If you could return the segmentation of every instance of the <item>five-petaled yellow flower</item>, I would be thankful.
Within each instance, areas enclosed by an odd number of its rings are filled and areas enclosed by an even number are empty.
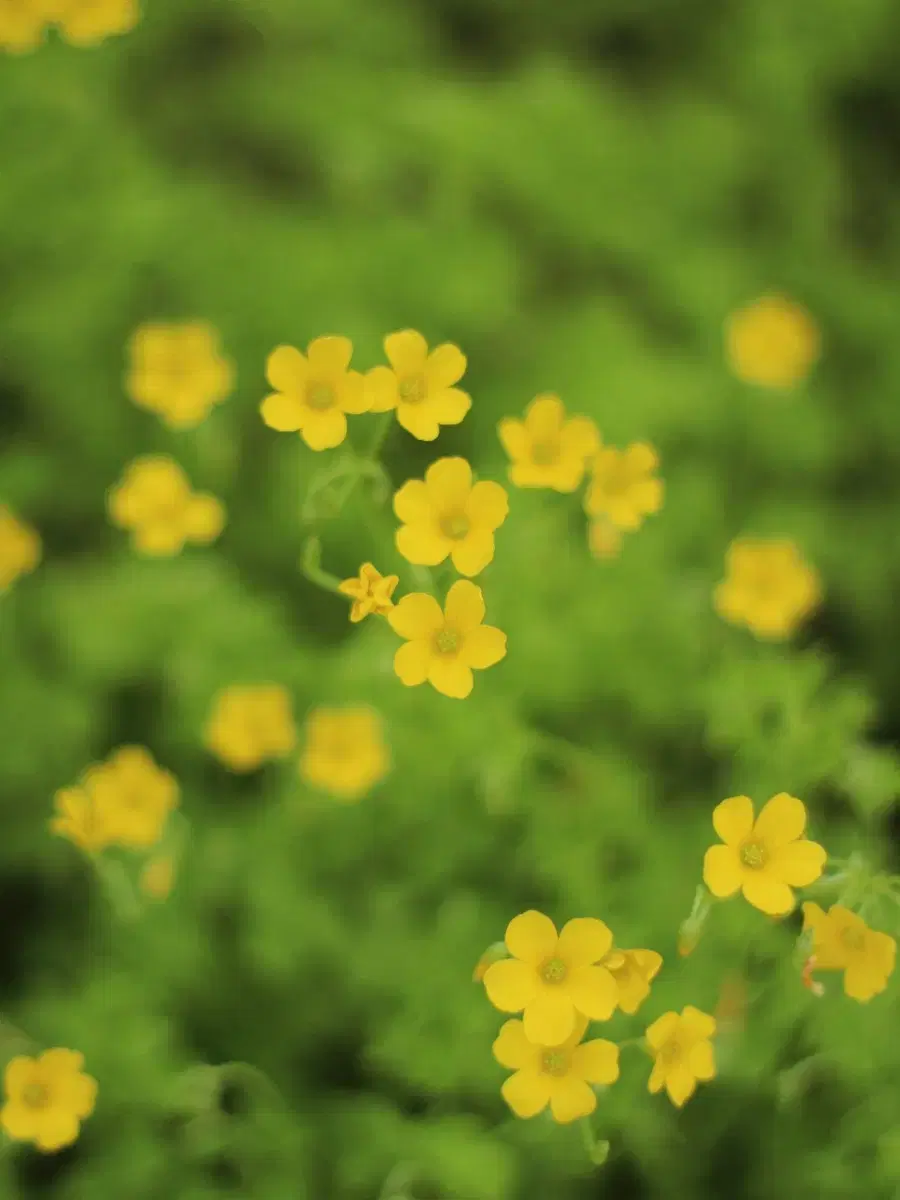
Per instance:
[[[534,398],[526,408],[524,419],[504,418],[498,423],[498,433],[501,443],[510,459],[509,480],[518,488],[548,488],[565,493],[574,492],[581,483],[587,461],[599,450],[600,440],[594,421],[582,416],[567,417],[562,402],[555,394],[543,393]]]
[[[450,556],[456,569],[464,576],[475,576],[493,560],[495,547],[494,532],[504,521],[508,513],[508,497],[504,488],[492,481],[473,482],[471,467],[463,457],[440,458],[427,469],[424,480],[409,480],[395,493],[393,504],[395,513],[404,524],[396,532],[396,548],[410,563],[433,567]]]
[[[390,766],[390,754],[384,738],[383,724],[380,715],[372,709],[364,706],[349,706],[341,708],[321,707],[311,713],[305,726],[305,745],[300,762],[300,772],[306,782],[344,802],[358,801],[387,774]]]
[[[659,464],[657,452],[646,443],[635,443],[623,450],[604,445],[595,455],[591,464],[591,479],[585,495],[584,506],[589,516],[595,519],[605,518],[619,530],[633,531],[639,528],[646,516],[660,510],[663,500],[663,483],[653,475]]]
[[[766,802],[755,821],[753,802],[746,796],[731,797],[718,804],[713,813],[713,826],[724,844],[711,847],[705,853],[702,878],[712,894],[719,898],[730,897],[740,890],[751,905],[772,916],[784,915],[793,909],[795,900],[792,888],[810,885],[822,875],[827,856],[825,849],[817,843],[803,839],[806,822],[806,809],[800,800],[786,793],[779,793]]]
[[[523,1012],[524,1031],[529,1040],[540,1046],[560,1045],[572,1036],[578,1015],[593,1020],[608,1020],[616,1008],[618,991],[613,975],[602,962],[612,947],[612,933],[602,921],[594,918],[578,918],[568,921],[559,934],[550,918],[533,909],[513,918],[506,929],[505,940],[511,958],[492,964],[484,974],[484,984],[488,998],[495,1007],[504,1012]]]
[[[370,614],[385,615],[394,607],[392,597],[400,578],[396,575],[383,576],[371,562],[362,563],[357,577],[346,579],[339,584],[340,593],[351,598],[353,602],[350,609],[350,621],[357,624]]]
[[[405,595],[386,617],[390,625],[405,641],[394,656],[394,671],[405,686],[416,686],[428,682],[443,695],[454,698],[466,698],[473,689],[473,669],[485,669],[499,662],[506,655],[506,635],[495,627],[484,625],[485,608],[482,590],[466,579],[452,584],[447,595],[443,612],[436,598],[423,592]]]
[[[715,1062],[711,1039],[716,1031],[716,1019],[692,1006],[686,1006],[681,1014],[671,1011],[664,1014],[650,1025],[645,1032],[646,1042],[654,1058],[654,1064],[648,1083],[650,1093],[658,1093],[664,1086],[673,1104],[681,1108],[695,1091],[697,1081],[708,1081],[715,1076]]]
[[[619,1048],[615,1043],[602,1039],[581,1042],[589,1022],[580,1016],[575,1022],[572,1033],[563,1043],[552,1047],[537,1045],[528,1039],[522,1020],[512,1019],[504,1023],[492,1047],[494,1056],[501,1065],[515,1071],[501,1087],[502,1095],[515,1115],[527,1119],[539,1114],[549,1105],[552,1116],[558,1123],[569,1123],[589,1115],[596,1109],[597,1101],[594,1085],[610,1085],[619,1078]]]
[[[606,966],[615,980],[618,992],[617,1005],[622,1012],[633,1016],[650,994],[650,984],[662,966],[662,956],[655,951],[647,949],[621,950],[614,949],[602,961],[601,965]]]
[[[798,626],[820,603],[822,592],[820,579],[815,569],[803,561],[795,544],[788,539],[740,538],[731,543],[726,555],[726,578],[715,588],[714,603],[719,616],[732,623],[745,625],[759,638],[782,639],[790,636]]]
[[[843,984],[846,995],[863,1003],[885,990],[896,961],[896,940],[888,934],[870,929],[861,917],[840,904],[834,904],[826,913],[818,904],[807,902],[803,904],[804,929],[812,932],[812,951],[815,957],[815,970],[844,970]]]
[[[732,371],[743,382],[771,389],[788,389],[804,381],[820,354],[820,334],[811,316],[805,309],[781,295],[771,294],[736,312],[726,321],[726,352]]]
[[[98,810],[103,813],[109,824],[110,840],[128,849],[144,850],[155,846],[162,836],[168,816],[179,804],[179,786],[173,775],[156,764],[149,752],[142,746],[124,746],[115,751],[106,761],[91,768],[88,776],[89,786]]]
[[[268,760],[286,755],[295,747],[296,730],[292,713],[290,697],[285,688],[277,684],[253,685],[234,685],[221,690],[216,697],[204,731],[204,743],[209,750],[234,772],[245,772],[255,770]]]
[[[223,506],[217,498],[207,493],[194,493],[184,472],[177,462],[165,456],[142,456],[129,464],[120,483],[108,493],[108,510],[112,521],[119,527],[130,531],[132,544],[139,553],[155,556],[171,556],[179,553],[187,542],[205,545],[215,540],[222,531],[225,518]]]
[[[373,412],[384,412],[396,409],[398,423],[416,438],[423,441],[435,441],[441,425],[455,425],[462,422],[472,405],[468,394],[455,386],[466,372],[467,360],[458,347],[450,343],[441,344],[429,353],[428,344],[420,333],[408,329],[388,335],[384,340],[384,349],[391,366],[376,366],[366,373],[366,387]]]
[[[180,324],[147,323],[137,329],[129,341],[126,390],[135,404],[156,414],[165,424],[174,429],[188,429],[202,422],[213,407],[225,399],[233,387],[234,371],[231,363],[222,355],[216,330],[206,322],[197,321]]]
[[[269,355],[266,366],[267,381],[276,391],[264,399],[260,409],[263,420],[268,427],[283,432],[299,432],[305,443],[314,451],[323,451],[340,445],[348,434],[347,414],[360,414],[369,410],[370,399],[365,390],[363,376],[350,368],[352,342],[345,336],[323,336],[310,341],[306,354],[291,346],[279,346]]]
[[[41,1152],[52,1153],[76,1142],[80,1129],[80,1123],[93,1113],[97,1092],[97,1081],[82,1071],[84,1060],[82,1053],[57,1047],[44,1052],[37,1057],[17,1056],[9,1060],[4,1073],[5,1102],[0,1110],[0,1125],[7,1136],[15,1140],[32,1142]]]
[[[33,528],[19,520],[6,506],[0,505],[0,592],[6,591],[19,576],[34,570],[40,560],[42,549],[40,537]]]

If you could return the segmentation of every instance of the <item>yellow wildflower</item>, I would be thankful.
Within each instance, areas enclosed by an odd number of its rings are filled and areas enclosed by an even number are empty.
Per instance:
[[[366,373],[366,387],[373,412],[384,412],[396,409],[398,423],[416,438],[423,441],[435,441],[441,425],[456,425],[462,421],[472,405],[469,395],[455,386],[466,372],[467,360],[458,347],[450,343],[441,344],[429,353],[428,345],[421,333],[409,329],[389,334],[384,340],[384,349],[391,366],[377,366]]]
[[[42,549],[40,537],[33,528],[19,520],[6,506],[0,505],[0,592],[8,589],[19,576],[33,571],[40,560]]]
[[[140,883],[141,891],[150,898],[156,901],[164,901],[170,894],[174,883],[175,873],[175,862],[171,855],[166,854],[151,859],[144,867],[140,877]]]
[[[578,918],[568,921],[559,934],[550,918],[533,909],[513,918],[506,929],[505,942],[511,958],[490,965],[484,976],[485,989],[492,1004],[503,1012],[524,1012],[524,1031],[530,1041],[543,1046],[559,1045],[571,1037],[579,1014],[591,1020],[608,1020],[616,1008],[618,990],[612,974],[602,961],[612,948],[612,933],[602,921],[592,918]]]
[[[353,600],[350,611],[350,621],[357,624],[370,614],[386,615],[393,606],[392,597],[400,578],[396,575],[383,576],[372,563],[366,562],[360,568],[358,577],[346,579],[339,584],[339,591]]]
[[[471,467],[463,457],[440,458],[427,469],[424,480],[409,480],[396,492],[393,503],[395,514],[404,523],[396,533],[396,548],[410,563],[434,567],[450,556],[455,567],[464,576],[475,576],[493,560],[495,549],[494,532],[504,521],[508,513],[508,498],[505,489],[495,482],[481,481],[473,484]]]
[[[232,771],[243,772],[255,770],[267,760],[287,755],[296,743],[296,733],[289,694],[282,686],[275,684],[234,685],[221,690],[216,697],[204,733],[204,745]]]
[[[359,800],[388,773],[390,765],[390,755],[384,739],[382,719],[377,712],[367,707],[348,706],[343,708],[322,707],[314,710],[306,721],[305,744],[300,763],[301,775],[309,785],[331,794],[341,801],[352,802]]]
[[[485,608],[482,590],[468,580],[460,580],[452,585],[447,595],[443,612],[435,597],[424,593],[414,593],[404,596],[386,617],[390,625],[406,642],[394,655],[394,671],[405,686],[417,686],[427,681],[443,695],[454,698],[466,698],[473,689],[473,669],[486,669],[500,661],[506,655],[506,635],[497,628],[484,625]]]
[[[108,803],[108,796],[104,793],[100,804],[92,785],[95,769],[90,769],[84,773],[81,785],[59,789],[54,796],[54,805],[57,815],[48,823],[51,832],[68,840],[89,855],[100,852],[116,841],[116,829]]]
[[[665,1087],[673,1104],[681,1108],[695,1091],[697,1081],[708,1081],[715,1076],[715,1062],[711,1040],[716,1030],[716,1019],[692,1006],[686,1006],[681,1014],[671,1011],[664,1014],[648,1027],[645,1034],[646,1042],[655,1060],[648,1084],[648,1090],[655,1094]]]
[[[591,479],[585,496],[584,509],[593,519],[604,517],[617,529],[631,531],[638,529],[646,515],[657,512],[663,504],[663,483],[652,475],[657,468],[659,460],[656,451],[646,443],[634,443],[624,450],[606,446],[599,450],[591,463]]]
[[[786,793],[778,793],[764,805],[755,821],[753,802],[746,796],[731,797],[718,804],[713,813],[713,826],[723,843],[707,850],[704,858],[703,879],[710,892],[718,898],[732,897],[739,889],[751,905],[772,916],[784,915],[793,909],[795,901],[792,887],[808,886],[822,875],[827,856],[823,847],[803,838],[806,821],[806,809],[800,800]]]
[[[525,410],[524,420],[505,418],[498,423],[498,436],[511,461],[509,479],[518,488],[550,488],[563,493],[575,492],[582,480],[587,460],[599,450],[600,440],[594,421],[582,416],[567,417],[562,403],[556,394],[542,393],[534,398]]]
[[[598,559],[612,559],[619,553],[622,543],[622,532],[609,520],[603,516],[590,522],[588,533],[588,545],[592,556]]]
[[[348,431],[347,414],[360,414],[369,410],[370,399],[365,390],[362,374],[349,368],[352,355],[352,342],[346,337],[326,336],[315,339],[308,344],[306,355],[292,346],[280,345],[269,355],[266,366],[267,381],[276,391],[263,400],[260,410],[264,423],[270,428],[283,432],[299,432],[306,445],[316,452],[339,446],[345,439]]]
[[[169,814],[179,803],[179,786],[173,775],[157,765],[147,750],[139,746],[126,746],[118,749],[105,762],[94,767],[89,774],[90,787],[98,808],[106,814],[114,841],[119,845],[133,849],[150,849],[160,840]]]
[[[82,47],[93,46],[111,36],[123,34],[132,31],[139,19],[139,9],[137,0],[53,0],[53,20],[59,25],[61,34],[70,44]]]
[[[749,306],[734,313],[726,322],[726,352],[732,371],[742,382],[772,389],[785,389],[795,386],[806,378],[820,354],[820,334],[812,318],[805,309],[783,296],[774,294],[764,296]]]
[[[861,917],[840,904],[831,905],[827,913],[817,904],[806,901],[803,905],[804,929],[812,932],[815,970],[844,970],[843,987],[847,996],[864,1003],[885,990],[896,961],[896,940],[888,934],[870,929]]]
[[[552,1047],[536,1045],[528,1039],[523,1022],[514,1018],[504,1023],[492,1047],[494,1056],[501,1065],[515,1071],[501,1087],[502,1095],[515,1115],[526,1120],[542,1112],[549,1103],[552,1116],[559,1123],[569,1123],[589,1115],[596,1109],[597,1097],[592,1085],[610,1085],[619,1078],[619,1048],[615,1043],[602,1039],[581,1042],[589,1022],[580,1017],[575,1022],[572,1032],[563,1043]]]
[[[173,429],[187,429],[197,425],[205,419],[213,407],[225,399],[233,387],[234,371],[231,363],[222,355],[216,330],[206,322],[191,322],[182,324],[147,323],[139,327],[130,339],[126,389],[136,405],[153,412]]]
[[[39,1057],[15,1056],[7,1063],[4,1074],[5,1103],[0,1111],[0,1125],[7,1136],[15,1140],[33,1142],[39,1150],[50,1154],[76,1142],[81,1122],[93,1113],[97,1092],[97,1082],[82,1071],[84,1060],[82,1053],[57,1047],[43,1052]]]
[[[819,604],[822,593],[820,580],[816,570],[803,561],[796,546],[789,539],[768,539],[740,538],[731,543],[726,556],[726,579],[717,585],[714,595],[715,609],[722,618],[734,624],[743,624],[759,638],[782,639],[790,636],[798,626]]]
[[[224,510],[219,500],[209,494],[192,492],[187,477],[177,462],[165,456],[142,456],[129,464],[121,482],[108,493],[108,509],[111,520],[118,526],[131,532],[132,545],[139,553],[155,556],[167,556],[179,553],[186,542],[208,544],[218,537],[224,525]]]
[[[44,34],[53,14],[56,0],[0,0],[0,48],[11,53],[26,53],[38,47],[44,39]]]
[[[662,956],[655,951],[646,949],[622,950],[615,949],[602,960],[601,965],[606,966],[614,978],[618,992],[617,1006],[623,1012],[633,1016],[650,994],[650,984],[662,966]]]

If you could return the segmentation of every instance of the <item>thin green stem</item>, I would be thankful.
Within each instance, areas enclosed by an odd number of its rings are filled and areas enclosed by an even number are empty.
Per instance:
[[[393,410],[381,414],[381,419],[377,422],[375,431],[369,447],[366,453],[366,457],[373,462],[378,459],[382,448],[392,427],[394,415]]]
[[[120,862],[96,854],[90,856],[93,867],[106,892],[112,906],[120,918],[127,922],[133,921],[142,915],[143,909],[124,867]]]
[[[340,594],[340,585],[342,581],[335,575],[321,569],[321,543],[319,537],[313,536],[306,541],[300,563],[301,570],[306,578],[316,585],[327,591]]]
[[[583,1142],[590,1161],[595,1165],[600,1166],[607,1160],[610,1149],[610,1142],[596,1138],[589,1117],[584,1117],[579,1123]]]

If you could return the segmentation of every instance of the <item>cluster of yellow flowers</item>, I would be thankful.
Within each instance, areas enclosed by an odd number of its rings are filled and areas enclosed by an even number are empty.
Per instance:
[[[127,33],[135,27],[139,18],[138,0],[0,0],[0,50],[20,54],[35,50],[42,42],[49,29],[56,28],[65,40],[75,46],[86,47],[96,45],[108,37]]]

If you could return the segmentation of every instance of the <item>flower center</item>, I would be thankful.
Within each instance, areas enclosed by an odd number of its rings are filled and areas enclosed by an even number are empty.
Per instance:
[[[25,1105],[33,1109],[41,1109],[47,1106],[49,1099],[49,1095],[46,1087],[40,1083],[33,1082],[28,1084],[23,1088],[22,1095],[22,1099]]]
[[[551,958],[544,962],[540,970],[541,977],[545,983],[552,984],[557,984],[562,982],[566,978],[567,972],[566,964],[559,958]]]
[[[537,440],[532,444],[531,455],[533,463],[540,466],[548,466],[552,464],[558,459],[560,452],[559,442],[557,438],[544,438]]]
[[[439,523],[440,530],[446,537],[452,540],[460,540],[466,537],[470,529],[470,523],[467,517],[462,513],[455,513],[442,518]]]
[[[445,627],[439,631],[434,640],[434,645],[437,652],[443,655],[447,655],[455,653],[459,647],[460,639],[458,634],[455,630]]]
[[[568,1055],[558,1050],[552,1050],[544,1053],[541,1058],[541,1069],[543,1073],[558,1077],[565,1075],[568,1070]]]
[[[420,374],[406,377],[400,380],[398,387],[399,398],[403,403],[416,404],[422,401],[426,396],[427,388],[424,376]]]
[[[667,1065],[671,1066],[678,1062],[682,1056],[682,1047],[680,1041],[676,1038],[672,1038],[659,1049],[658,1057]]]
[[[315,411],[324,411],[334,406],[335,402],[335,394],[333,388],[328,384],[320,382],[314,382],[307,385],[306,392],[306,401],[308,406]]]
[[[743,843],[740,848],[740,860],[743,865],[751,869],[759,869],[766,865],[768,854],[766,848],[760,841],[751,839]]]
[[[841,930],[839,937],[844,947],[853,952],[857,952],[863,949],[865,944],[865,936],[862,931],[854,927],[848,927]]]

